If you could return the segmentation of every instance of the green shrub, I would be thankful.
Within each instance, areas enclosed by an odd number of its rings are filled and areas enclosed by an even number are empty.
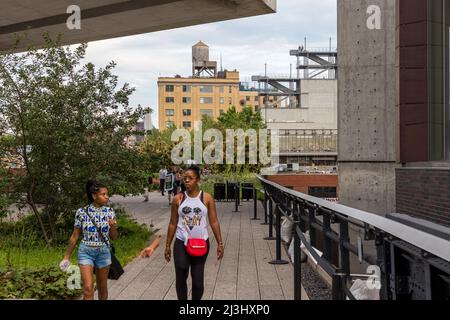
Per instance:
[[[82,294],[82,290],[77,289],[73,290],[69,289],[67,285],[69,274],[61,271],[56,267],[48,267],[31,270],[25,270],[21,269],[11,270],[0,270],[0,299],[28,299],[51,300],[68,300],[76,298]]]

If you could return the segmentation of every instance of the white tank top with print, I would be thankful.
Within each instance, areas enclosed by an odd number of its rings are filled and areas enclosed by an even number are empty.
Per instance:
[[[185,191],[184,201],[179,205],[178,212],[178,221],[176,234],[176,238],[184,242],[186,245],[189,238],[198,238],[206,240],[209,238],[208,233],[208,210],[204,203],[201,200],[202,191],[200,191],[199,195],[194,198],[189,197]],[[176,201],[182,201],[182,196],[176,198]]]

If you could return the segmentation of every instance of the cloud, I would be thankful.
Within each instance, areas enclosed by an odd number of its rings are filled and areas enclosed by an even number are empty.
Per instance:
[[[218,61],[222,55],[224,69],[238,69],[241,74],[241,79],[250,79],[251,75],[264,74],[264,64],[267,63],[269,74],[289,74],[290,64],[295,66],[296,58],[289,56],[289,50],[297,48],[307,36],[308,47],[328,47],[329,37],[333,37],[333,47],[336,47],[336,0],[278,0],[278,12],[273,14],[188,27],[114,39],[92,42],[88,45],[87,60],[98,66],[103,66],[114,60],[117,64],[115,71],[122,83],[128,82],[137,88],[131,99],[131,105],[151,106],[154,110],[154,122],[157,126],[158,109],[157,111],[157,76],[173,76],[177,74],[188,77],[191,73],[191,46],[201,40],[210,46],[210,59]]]

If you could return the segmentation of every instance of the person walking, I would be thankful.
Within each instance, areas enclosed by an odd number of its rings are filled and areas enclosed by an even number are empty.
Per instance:
[[[160,169],[159,174],[160,187],[161,195],[164,196],[165,186],[165,178],[167,174],[167,171],[164,166],[163,168]]]
[[[93,272],[95,267],[96,282],[99,300],[107,300],[108,296],[107,280],[111,263],[111,256],[110,249],[106,242],[117,239],[117,223],[115,214],[113,209],[106,206],[109,200],[108,189],[104,185],[97,181],[89,181],[86,185],[86,192],[89,204],[85,207],[78,209],[75,215],[74,229],[69,241],[69,244],[63,259],[60,265],[62,267],[70,265],[69,261],[80,236],[83,236],[78,251],[78,263],[80,268],[83,287],[83,300],[94,300]]]
[[[186,188],[183,180],[183,175],[184,173],[182,169],[179,169],[178,174],[178,175],[180,178],[180,184],[179,182],[180,192],[182,193],[186,192]]]
[[[169,176],[170,174],[171,184],[171,189],[167,190],[168,192],[168,197],[169,207],[170,207],[172,202],[172,198],[176,196],[178,192],[178,188],[176,178],[177,180],[177,173],[175,167],[172,167],[168,173]]]
[[[208,220],[217,242],[217,260],[223,259],[224,250],[219,221],[217,215],[215,201],[211,195],[200,190],[199,184],[200,180],[200,170],[197,166],[192,166],[184,172],[183,179],[186,188],[186,192],[182,193],[172,202],[170,223],[168,227],[166,243],[165,256],[166,261],[170,262],[172,253],[171,246],[175,235],[176,237],[173,247],[173,254],[176,277],[176,289],[178,300],[187,300],[188,295],[187,280],[190,270],[192,281],[192,300],[201,300],[204,292],[204,270],[210,247],[210,243],[208,233]]]

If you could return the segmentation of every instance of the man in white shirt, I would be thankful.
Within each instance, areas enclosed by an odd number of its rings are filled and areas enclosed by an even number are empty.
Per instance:
[[[164,168],[162,168],[159,172],[160,185],[160,189],[162,196],[164,196],[165,186],[165,178],[167,174],[167,170]]]

